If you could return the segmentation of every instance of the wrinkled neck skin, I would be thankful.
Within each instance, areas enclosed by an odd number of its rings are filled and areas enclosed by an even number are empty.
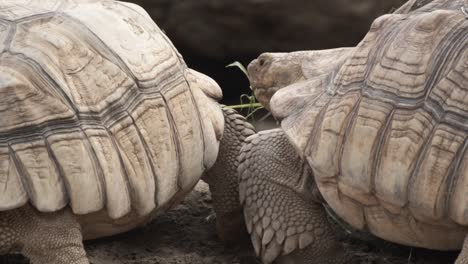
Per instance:
[[[253,91],[257,99],[266,109],[270,110],[270,101],[273,95],[279,90],[290,85],[327,74],[336,69],[346,59],[353,48],[339,48],[334,49],[311,51],[302,51],[287,53],[264,53],[250,63],[248,67],[249,77]]]

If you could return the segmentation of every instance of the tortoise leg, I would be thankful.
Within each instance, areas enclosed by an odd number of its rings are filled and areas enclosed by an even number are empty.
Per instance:
[[[351,263],[351,256],[342,248],[328,221],[326,212],[317,195],[315,184],[308,165],[300,158],[281,129],[263,131],[248,138],[241,152],[239,169],[240,177],[239,189],[241,202],[244,207],[245,220],[256,252],[264,263],[310,263],[333,264]]]
[[[253,126],[247,122],[245,118],[232,109],[223,108],[223,112],[225,121],[224,133],[221,142],[217,160],[214,165],[203,178],[209,185],[216,217],[218,235],[223,241],[228,242],[236,241],[247,236],[241,207],[239,202],[238,183],[239,179],[237,170],[238,164],[237,158],[243,145],[245,139],[249,136],[255,133]]]
[[[33,264],[89,264],[85,251],[83,247],[81,229],[79,224],[72,213],[69,208],[53,213],[41,213],[28,204],[18,209],[8,211],[0,212],[0,236],[2,239],[0,242],[0,253],[5,253],[11,250],[19,249]]]
[[[456,264],[468,264],[468,234],[467,237],[465,239],[464,244],[462,250],[459,255],[455,263]]]

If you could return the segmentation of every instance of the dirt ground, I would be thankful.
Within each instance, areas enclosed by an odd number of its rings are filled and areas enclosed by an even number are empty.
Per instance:
[[[186,198],[184,202],[158,218],[152,223],[139,229],[118,236],[86,242],[86,249],[92,264],[209,264],[250,264],[261,263],[256,260],[250,244],[248,240],[236,246],[225,246],[218,240],[215,230],[215,222],[211,205],[211,200],[206,183],[200,183],[192,193]],[[457,252],[438,252],[419,249],[413,249],[392,244],[370,236],[366,234],[357,233],[347,234],[337,224],[337,232],[342,233],[342,240],[345,247],[353,251],[363,264],[444,264],[453,263]],[[18,255],[0,256],[0,264],[28,264],[27,260]]]

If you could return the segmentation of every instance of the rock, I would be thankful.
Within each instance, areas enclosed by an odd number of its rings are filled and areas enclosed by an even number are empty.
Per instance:
[[[165,31],[174,42],[178,48],[196,55],[217,58],[229,57],[234,58],[256,56],[263,51],[286,51],[310,49],[316,49],[355,45],[368,30],[373,19],[382,14],[390,12],[403,4],[406,0],[246,0],[131,0],[145,8]]]

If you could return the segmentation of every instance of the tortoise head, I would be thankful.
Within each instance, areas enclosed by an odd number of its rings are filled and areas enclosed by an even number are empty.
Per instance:
[[[251,62],[248,67],[249,78],[252,89],[258,101],[266,108],[270,111],[269,104],[270,100],[274,93],[278,90],[293,83],[305,79],[299,61],[292,59],[289,53],[263,53],[256,59]]]
[[[287,53],[264,53],[250,63],[248,67],[249,77],[252,89],[257,99],[266,109],[270,110],[270,101],[273,95],[280,89],[290,85],[329,73],[338,67],[348,55],[351,48],[340,48],[336,49],[313,51],[303,51]]]

